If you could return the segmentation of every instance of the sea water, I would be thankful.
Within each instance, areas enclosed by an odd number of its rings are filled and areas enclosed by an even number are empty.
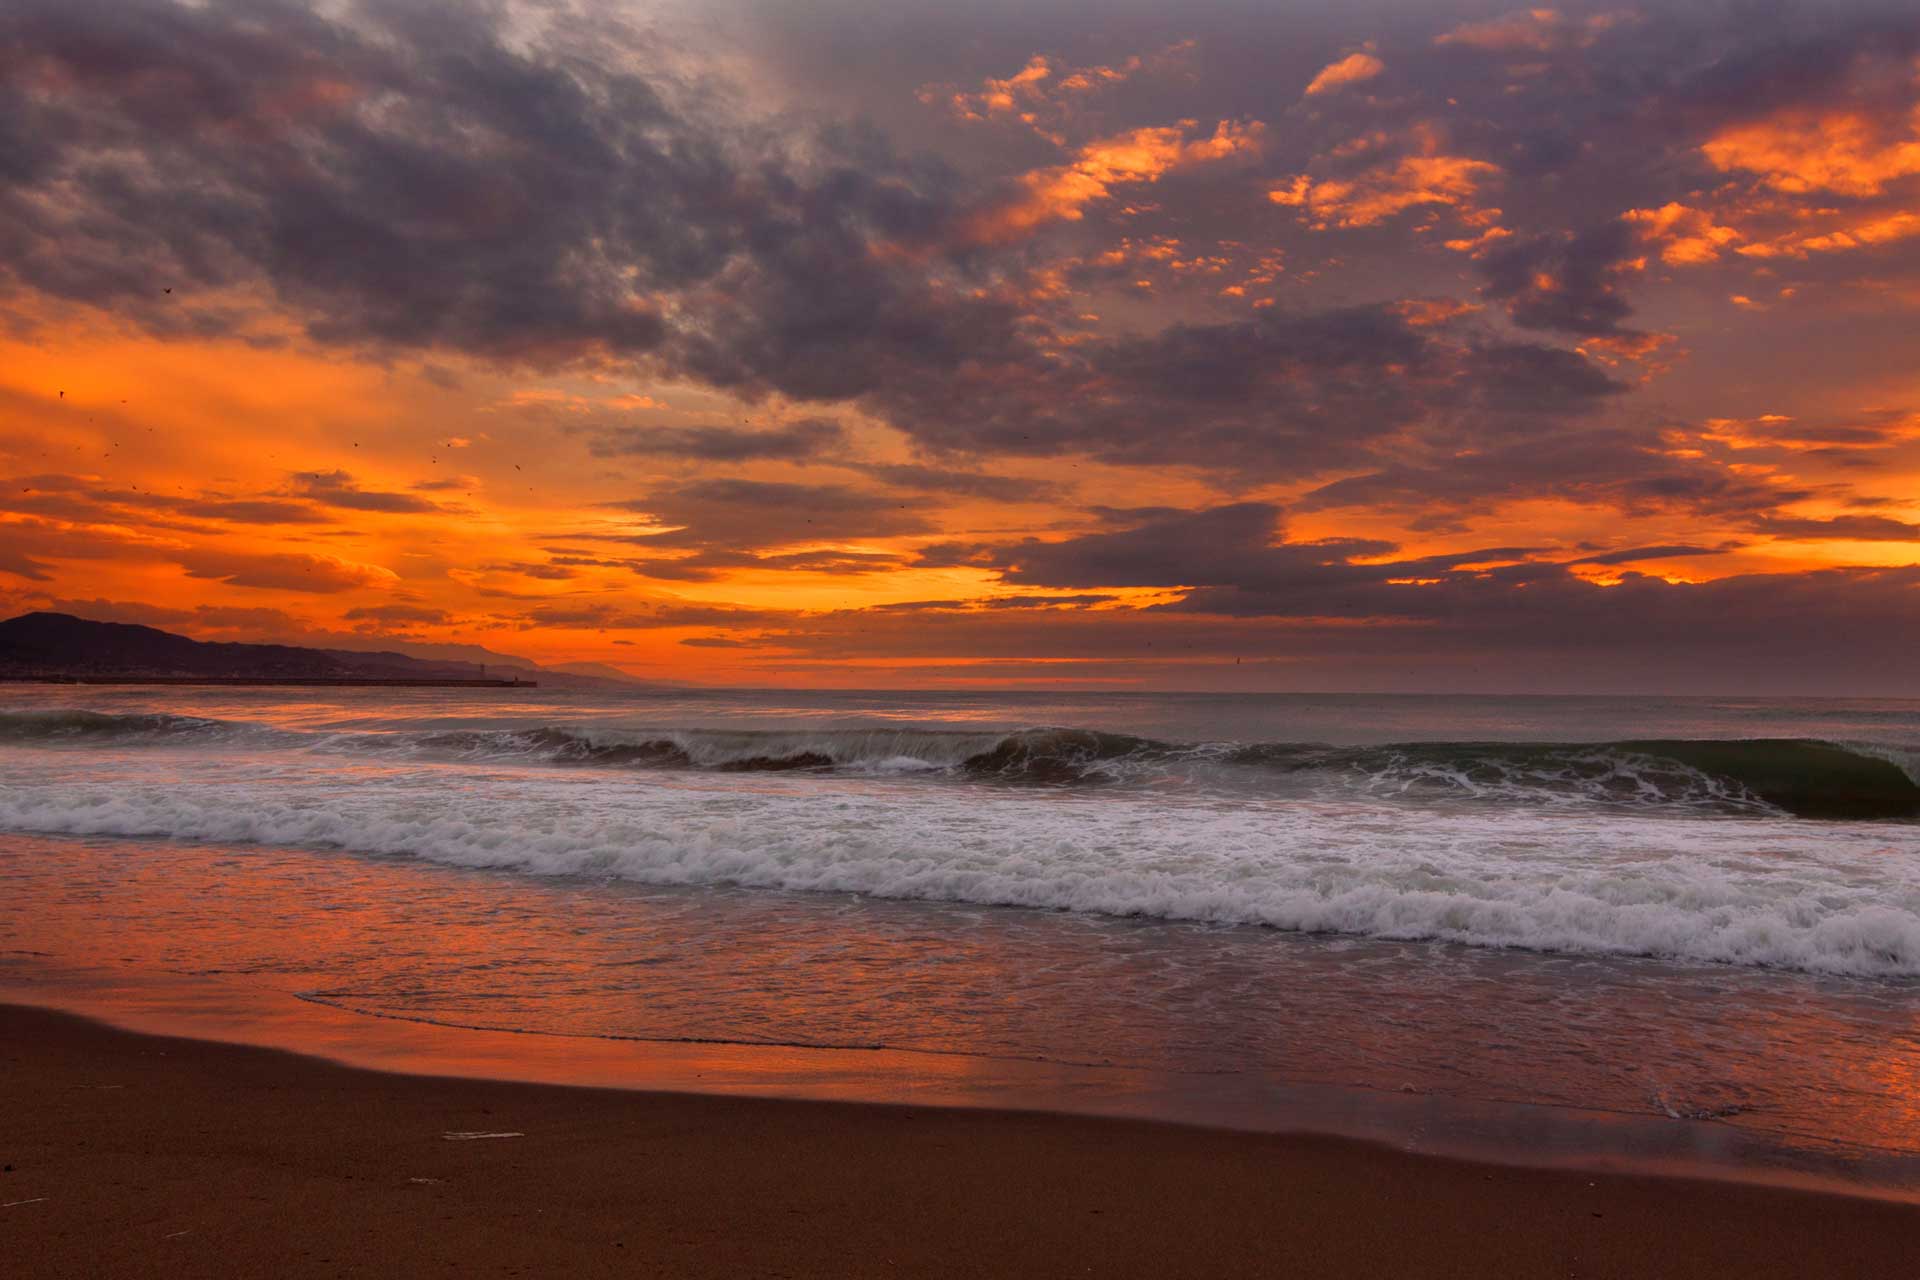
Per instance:
[[[1909,1180],[1920,1154],[1920,702],[1876,701],[677,691],[154,689],[16,686],[0,697],[0,978],[108,963],[237,982],[360,1014],[542,1035],[902,1052],[1145,1073],[1201,1096],[1247,1082],[1597,1113],[1715,1129]]]

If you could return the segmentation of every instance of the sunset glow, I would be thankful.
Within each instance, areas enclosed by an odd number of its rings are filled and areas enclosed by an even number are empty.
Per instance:
[[[1716,5],[1546,9],[1352,6],[1255,22],[1207,4],[1091,26],[1065,3],[977,29],[945,5],[768,4],[496,6],[25,3],[0,14],[0,605],[147,623],[205,639],[465,646],[705,685],[1060,683],[1153,688],[1504,688],[1920,692],[1920,163],[1920,21],[1900,6],[1844,5],[1821,20],[1730,21]],[[882,58],[855,35],[884,10],[904,33]]]

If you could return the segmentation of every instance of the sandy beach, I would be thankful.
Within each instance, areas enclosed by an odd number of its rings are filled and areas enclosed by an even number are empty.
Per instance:
[[[872,1276],[1212,1276],[1293,1273],[1338,1276],[1907,1276],[1920,1243],[1920,1206],[1745,1185],[1476,1165],[1331,1138],[1260,1135],[1078,1117],[640,1093],[378,1074],[275,1051],[131,1034],[61,1013],[1,1006],[0,1243],[17,1277],[449,1275]]]

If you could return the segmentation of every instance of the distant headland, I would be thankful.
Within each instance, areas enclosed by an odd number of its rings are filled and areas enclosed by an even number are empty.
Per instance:
[[[54,612],[32,612],[0,622],[0,682],[127,685],[146,684],[231,686],[533,688],[539,685],[531,667],[492,671],[478,663],[425,660],[394,652],[361,652],[271,644],[204,642],[142,625],[100,622]],[[592,677],[565,677],[566,684],[590,681]]]
[[[93,685],[168,685],[236,687],[428,687],[529,688],[538,687],[538,681],[521,679],[473,679],[439,678],[205,676],[137,674],[115,675],[76,674],[26,675],[0,673],[0,683],[27,683]]]

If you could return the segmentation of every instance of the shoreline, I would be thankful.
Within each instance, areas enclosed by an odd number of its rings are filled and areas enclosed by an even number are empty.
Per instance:
[[[0,1074],[11,1113],[0,1154],[0,1228],[14,1275],[660,1274],[793,1276],[1083,1274],[1129,1277],[1278,1273],[1432,1276],[1582,1274],[1892,1277],[1907,1274],[1920,1243],[1920,1206],[1726,1182],[1480,1164],[1329,1136],[1247,1133],[1075,1115],[644,1092],[379,1073],[276,1050],[125,1032],[71,1014],[0,1004]]]
[[[1258,1073],[1196,1076],[1138,1068],[869,1046],[827,1046],[717,1040],[596,1036],[466,1025],[361,1010],[325,999],[203,975],[191,978],[151,970],[47,967],[38,953],[20,953],[37,974],[0,975],[0,1007],[79,1019],[122,1034],[277,1054],[383,1076],[644,1095],[869,1107],[917,1107],[976,1114],[1051,1115],[1094,1123],[1143,1124],[1219,1134],[1351,1142],[1416,1157],[1567,1176],[1635,1176],[1870,1200],[1920,1208],[1915,1158],[1900,1152],[1790,1144],[1724,1122],[1268,1078]]]
[[[1798,1002],[1732,999],[1716,972],[1684,977],[1636,964],[1584,966],[1596,994],[1565,1008],[1563,986],[1508,982],[1535,969],[1495,951],[1427,946],[1355,969],[1375,952],[1238,930],[1201,932],[1063,921],[1064,935],[1033,914],[704,889],[638,891],[362,857],[317,862],[312,851],[113,838],[19,836],[0,839],[0,873],[11,893],[0,919],[0,1000],[63,1009],[133,1031],[275,1048],[377,1071],[671,1092],[1063,1113],[1149,1120],[1250,1132],[1312,1132],[1499,1165],[1660,1174],[1920,1201],[1920,1168],[1903,1025],[1796,980],[1779,988]],[[1089,937],[1119,959],[1115,974],[1274,973],[1231,1006],[1288,1027],[1320,1028],[1330,1052],[1301,1052],[1125,993],[1092,1001],[1069,984],[1064,1001],[1104,1032],[1086,1036],[1043,1019],[1012,1023],[950,982],[901,1007],[876,960],[918,955],[926,940],[960,938],[974,969],[1081,962]],[[1833,1070],[1815,1069],[1776,1088],[1764,1073],[1780,1055],[1712,1056],[1718,1039],[1764,1033],[1785,1044],[1880,1032],[1884,1053],[1851,1052],[1853,1067],[1878,1071],[1834,1104],[1798,1091],[1847,1085]],[[1591,1072],[1552,1038],[1567,1019],[1614,1014],[1678,1038],[1646,1045],[1647,1065],[1610,1068],[1639,1049],[1602,1026],[1603,1065]],[[610,1001],[522,999],[547,987],[490,975],[501,952],[527,956]],[[1540,1056],[1489,1062],[1488,1026],[1549,1046]],[[801,982],[787,975],[829,941],[851,955]],[[852,1018],[816,1005],[815,988],[836,991],[876,1015]],[[1179,1035],[1245,1052],[1154,1052],[1159,1040]],[[1377,1028],[1360,1008],[1373,990],[1402,1001]],[[1464,978],[1468,1003],[1436,998],[1432,973]],[[1556,993],[1550,1009],[1492,1004],[1508,992]],[[432,944],[412,940],[407,920],[433,922]],[[421,981],[431,999],[405,997]]]

